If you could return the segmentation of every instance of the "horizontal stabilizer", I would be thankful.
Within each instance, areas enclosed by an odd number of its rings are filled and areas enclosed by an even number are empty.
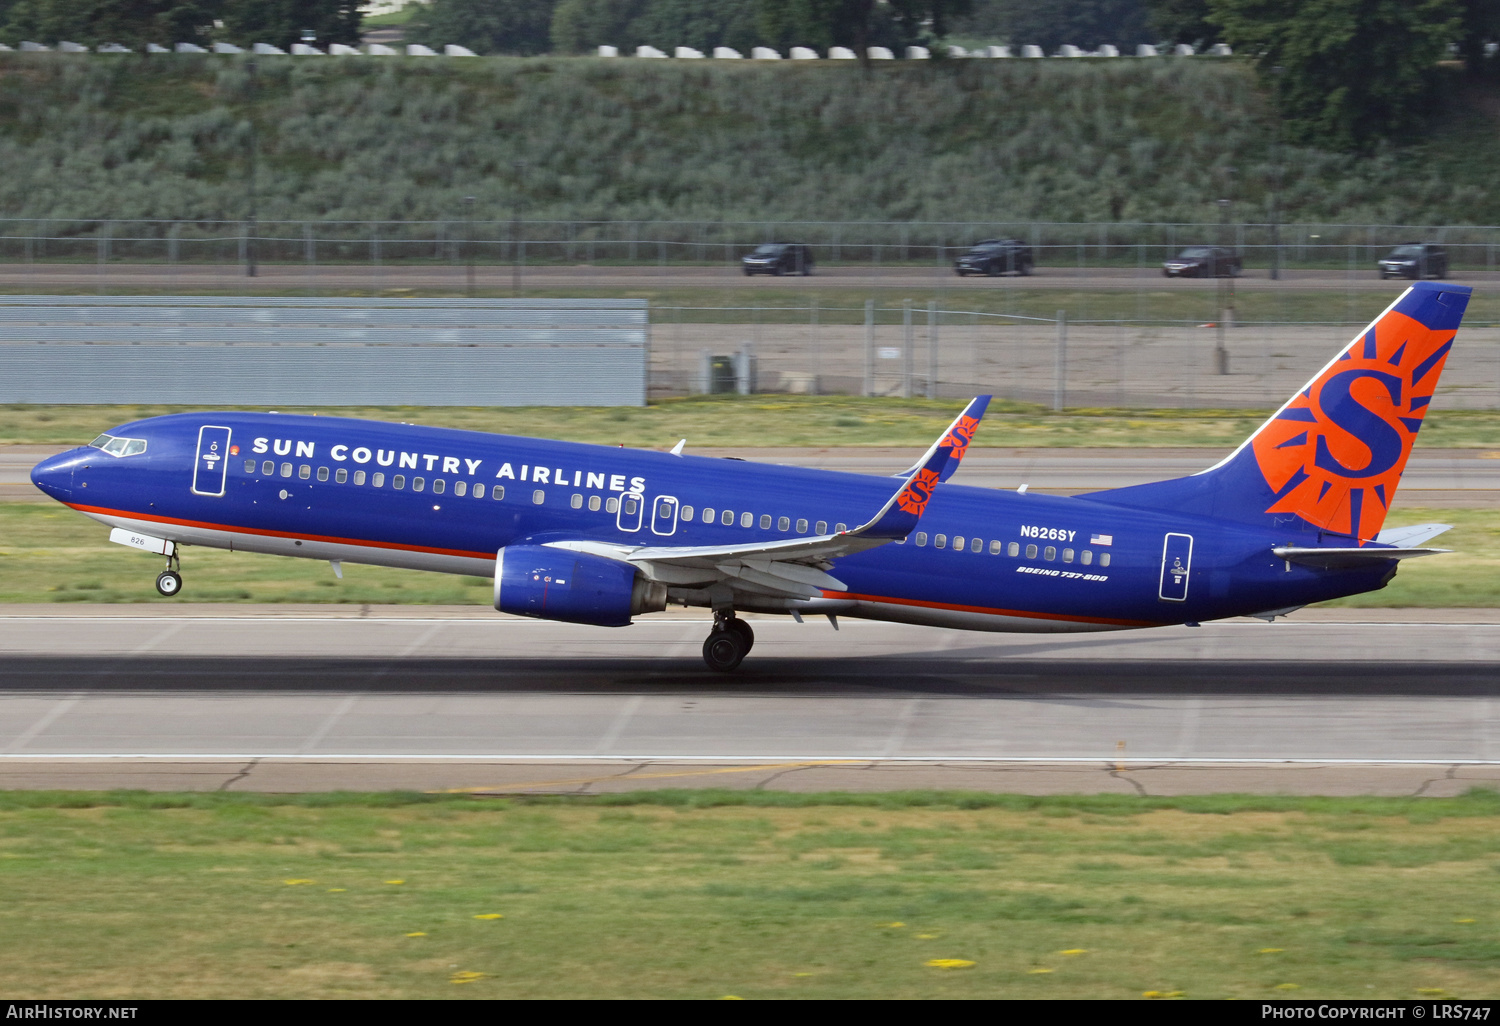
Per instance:
[[[1400,547],[1420,546],[1451,529],[1452,525],[1438,524],[1434,523],[1384,529],[1377,534],[1375,541],[1379,544]]]
[[[1277,557],[1291,562],[1323,569],[1351,569],[1389,561],[1450,552],[1453,550],[1430,548],[1385,548],[1373,546],[1354,548],[1331,548],[1282,546],[1272,550]]]

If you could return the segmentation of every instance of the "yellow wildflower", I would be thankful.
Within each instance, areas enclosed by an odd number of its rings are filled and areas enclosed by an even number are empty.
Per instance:
[[[464,984],[474,982],[485,977],[485,973],[472,971],[460,971],[452,974],[450,978],[450,983],[457,984]]]
[[[1271,954],[1282,953],[1285,949],[1273,947],[1266,948],[1258,949],[1258,954]]]
[[[497,920],[503,918],[503,914],[497,913],[487,913],[483,914],[476,914],[473,918],[480,920]]]
[[[943,969],[959,969],[972,967],[976,964],[973,960],[959,959],[943,959],[932,959],[925,962],[926,966]]]
[[[1276,985],[1275,989],[1279,990],[1288,991],[1298,989],[1300,989],[1300,985],[1293,983],[1283,983]]]
[[[1042,967],[1039,967],[1028,970],[1028,974],[1049,974],[1055,971],[1051,968]]]
[[[1075,948],[1077,949],[1067,949],[1057,952],[1058,954],[1066,956],[1075,956],[1087,953],[1087,949]]]
[[[389,880],[385,880],[384,883],[390,885],[400,885],[405,883],[404,879],[391,879]]]
[[[1161,991],[1152,990],[1143,992],[1142,997],[1149,999],[1177,999],[1185,996],[1185,992],[1181,991]]]
[[[426,932],[416,931],[418,932],[410,932],[404,935],[407,937],[424,937],[428,935]]]
[[[284,880],[284,884],[289,886],[304,885],[309,885],[315,883],[315,881],[311,879],[295,878]]]

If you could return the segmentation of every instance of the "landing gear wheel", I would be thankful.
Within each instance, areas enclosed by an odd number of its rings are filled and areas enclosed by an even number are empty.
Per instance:
[[[744,658],[749,648],[744,635],[735,629],[714,629],[703,644],[703,656],[709,668],[719,672],[729,672],[734,670]]]
[[[166,570],[161,573],[156,580],[155,585],[159,593],[165,597],[174,597],[179,593],[182,587],[182,579],[180,574],[172,570]]]
[[[736,617],[724,620],[724,628],[737,632],[742,638],[744,645],[744,652],[746,656],[753,647],[755,639],[753,631],[746,621]]]

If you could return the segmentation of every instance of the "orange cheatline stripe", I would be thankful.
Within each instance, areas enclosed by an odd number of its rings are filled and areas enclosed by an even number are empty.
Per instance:
[[[1164,626],[1167,622],[1120,619],[988,607],[846,592],[833,591],[824,589],[823,596],[830,599],[851,599],[885,604],[904,605],[936,609],[1018,617],[1033,619],[1102,624],[1132,627],[1145,627]]]
[[[75,510],[158,523],[269,537],[307,540],[364,547],[448,555],[493,561],[496,554],[490,553],[351,538],[268,530],[211,522],[189,520],[153,514],[66,503]]]

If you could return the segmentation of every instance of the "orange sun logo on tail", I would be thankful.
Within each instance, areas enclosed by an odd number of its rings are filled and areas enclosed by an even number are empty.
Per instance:
[[[1323,529],[1365,540],[1373,537],[1381,527],[1452,344],[1454,330],[1436,331],[1395,310],[1388,312],[1256,434],[1251,443],[1259,470],[1276,496],[1267,513],[1290,512]]]
[[[958,421],[944,437],[939,441],[939,446],[948,446],[952,447],[951,461],[956,464],[962,460],[977,430],[979,422],[977,418],[966,415],[961,417]]]

